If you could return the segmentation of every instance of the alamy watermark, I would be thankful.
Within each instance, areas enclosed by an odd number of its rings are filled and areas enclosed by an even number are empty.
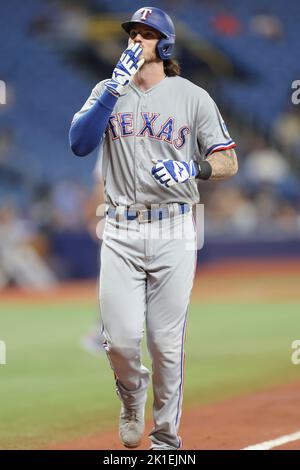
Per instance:
[[[294,350],[291,356],[291,360],[292,364],[297,365],[299,365],[300,363],[300,340],[294,340],[291,345],[291,348]]]
[[[109,238],[123,240],[137,240],[141,238],[155,240],[184,240],[184,245],[186,250],[199,250],[203,248],[204,244],[204,204],[195,204],[193,208],[188,204],[180,204],[176,203],[166,204],[154,204],[146,207],[141,204],[129,205],[121,198],[118,202],[117,207],[109,207],[105,204],[99,205],[96,212],[96,216],[100,218],[96,228],[96,234],[99,239]],[[193,212],[193,218],[190,217]]]
[[[293,104],[296,105],[300,104],[300,80],[294,80],[292,83],[291,88],[295,90],[292,94],[291,99]]]
[[[5,365],[6,363],[6,345],[4,341],[0,340],[0,365]]]
[[[6,85],[4,81],[0,80],[0,105],[5,105],[6,103]]]

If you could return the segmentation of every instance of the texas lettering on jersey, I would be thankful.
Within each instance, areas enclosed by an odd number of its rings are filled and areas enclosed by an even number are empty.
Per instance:
[[[135,129],[133,114],[132,112],[122,112],[124,113],[113,114],[110,116],[106,132],[108,132],[113,141],[122,138],[127,138],[131,136],[142,137],[147,137],[165,142],[179,150],[185,145],[187,136],[191,131],[187,125],[182,126],[176,131],[175,124],[175,118],[169,116],[162,124],[159,119],[160,114],[156,113],[142,112],[141,115],[143,123],[139,129]]]

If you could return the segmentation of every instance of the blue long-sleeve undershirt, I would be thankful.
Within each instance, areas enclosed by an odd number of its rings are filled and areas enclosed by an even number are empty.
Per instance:
[[[118,98],[111,94],[108,90],[104,90],[103,94],[99,97],[91,108],[77,119],[71,126],[69,133],[69,139],[71,148],[74,154],[81,157],[85,156],[92,152],[101,142],[110,116]]]

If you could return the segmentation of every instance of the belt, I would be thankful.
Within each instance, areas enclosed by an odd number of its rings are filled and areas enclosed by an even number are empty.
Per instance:
[[[178,215],[182,215],[190,211],[190,205],[185,203],[177,203],[175,204],[171,204],[151,209],[134,209],[129,207],[125,207],[120,206],[116,207],[109,207],[106,213],[108,217],[113,218],[123,218],[127,220],[133,220],[137,219],[139,223],[144,222],[150,222],[172,217]]]

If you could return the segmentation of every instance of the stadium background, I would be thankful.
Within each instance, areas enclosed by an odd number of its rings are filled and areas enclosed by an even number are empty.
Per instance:
[[[97,152],[84,159],[75,158],[69,149],[68,132],[72,117],[97,82],[108,76],[127,42],[119,23],[143,4],[135,1],[110,2],[105,0],[66,1],[12,0],[0,4],[0,80],[6,84],[6,99],[0,103],[0,339],[6,343],[7,365],[0,365],[0,448],[34,448],[47,447],[117,427],[118,401],[113,391],[113,377],[104,353],[89,354],[82,340],[94,333],[94,324],[98,322],[97,277],[99,262],[99,244],[95,236],[94,191],[97,184],[93,175]],[[237,146],[240,167],[238,175],[228,181],[199,183],[201,201],[205,207],[205,245],[198,253],[198,267],[191,305],[186,347],[186,369],[184,411],[265,389],[281,384],[298,383],[300,367],[291,362],[292,342],[300,337],[300,112],[295,81],[300,80],[299,23],[300,12],[296,1],[183,1],[150,2],[164,9],[174,18],[177,31],[176,55],[182,67],[182,75],[208,90],[218,104]],[[193,449],[205,446],[202,435],[205,430],[200,422],[194,433]],[[287,417],[299,417],[299,407],[295,406]],[[112,434],[112,448],[117,448],[117,438]],[[245,446],[250,438],[245,430]],[[147,409],[151,416],[151,397]]]

